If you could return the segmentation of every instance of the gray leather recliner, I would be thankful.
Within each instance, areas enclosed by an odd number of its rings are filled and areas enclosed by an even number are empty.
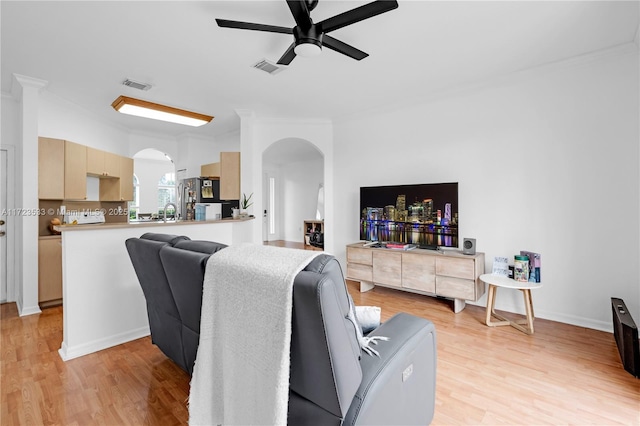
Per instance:
[[[200,310],[202,302],[202,288],[206,263],[211,254],[228,246],[219,243],[207,241],[194,241],[185,236],[153,233],[147,233],[138,238],[127,239],[125,243],[146,300],[152,342],[160,348],[163,353],[191,375],[192,374],[199,341],[200,319]]]
[[[397,314],[369,334],[388,337],[389,341],[381,341],[375,347],[380,356],[371,356],[361,351],[354,325],[348,318],[350,303],[340,264],[333,256],[322,254],[314,259],[294,280],[288,425],[426,425],[432,421],[435,406],[436,338],[434,325],[428,320],[403,313]],[[203,281],[206,262],[211,254],[223,248],[221,244],[201,241],[175,240],[175,236],[161,236],[146,233],[139,239],[128,239],[126,244],[147,300],[150,323],[159,317],[157,311],[171,317],[168,329],[151,326],[152,339],[166,355],[191,374],[198,344]],[[148,292],[167,287],[174,296],[171,305],[166,297],[147,296]],[[153,287],[142,281],[156,280],[162,283]],[[174,318],[180,322],[179,333],[175,331]],[[167,303],[168,307],[151,306],[159,303]],[[157,339],[153,332],[164,334]],[[164,240],[161,248],[156,240]]]

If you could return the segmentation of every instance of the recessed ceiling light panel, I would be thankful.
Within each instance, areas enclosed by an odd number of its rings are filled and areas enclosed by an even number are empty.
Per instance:
[[[206,124],[211,121],[214,117],[150,102],[124,96],[120,96],[112,103],[112,107],[117,111],[126,114],[186,125],[197,127]]]

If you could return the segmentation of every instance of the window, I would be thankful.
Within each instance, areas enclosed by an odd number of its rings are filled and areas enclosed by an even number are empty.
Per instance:
[[[136,219],[139,212],[140,188],[138,177],[134,173],[133,180],[133,200],[128,202],[129,214],[129,219]]]
[[[158,211],[160,215],[164,212],[164,208],[167,203],[176,203],[176,194],[175,177],[175,173],[165,173],[161,178],[158,183]]]

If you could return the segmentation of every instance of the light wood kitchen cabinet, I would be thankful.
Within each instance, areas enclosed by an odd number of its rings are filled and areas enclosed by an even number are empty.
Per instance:
[[[133,201],[133,171],[134,163],[132,158],[125,157],[107,153],[115,157],[118,162],[118,170],[119,178],[115,178],[103,176],[100,178],[99,195],[99,201]]]
[[[38,170],[38,193],[40,199],[59,199],[82,200],[86,199],[86,147],[69,141],[40,137],[39,141]]]
[[[64,199],[65,185],[64,187],[65,177],[64,163],[65,157],[65,140],[40,137],[38,143],[39,143],[38,166],[38,199]]]
[[[134,197],[134,182],[133,178],[134,174],[134,161],[132,158],[124,157],[119,157],[120,165],[120,201],[133,201]]]
[[[221,200],[240,200],[240,152],[220,152],[220,196]]]
[[[86,147],[87,159],[86,174],[91,176],[115,178],[120,176],[120,156],[112,153],[89,147]]]
[[[61,237],[49,236],[51,237],[40,237],[38,247],[38,302],[43,305],[60,303],[62,300],[62,256]]]
[[[200,176],[203,177],[220,178],[220,163],[218,162],[216,163],[212,163],[201,165],[201,171]]]
[[[85,200],[87,191],[86,183],[87,171],[87,147],[73,142],[65,141],[64,158],[64,199],[73,200]]]
[[[240,152],[220,152],[220,162],[201,165],[201,169],[200,176],[206,177],[219,178],[220,182],[220,200],[240,200]]]
[[[99,201],[133,201],[133,159],[60,139],[39,137],[38,188],[39,199],[46,200],[87,200],[87,176],[100,177]]]

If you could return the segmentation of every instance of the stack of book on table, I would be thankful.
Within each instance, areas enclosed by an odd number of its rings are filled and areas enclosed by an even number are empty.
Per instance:
[[[411,250],[416,248],[417,246],[413,244],[405,243],[388,242],[384,244],[387,249],[406,250]]]

